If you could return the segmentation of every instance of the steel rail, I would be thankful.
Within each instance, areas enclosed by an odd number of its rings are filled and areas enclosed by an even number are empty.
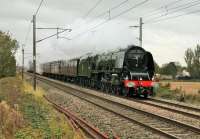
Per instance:
[[[134,108],[126,105],[122,104],[100,97],[93,94],[88,94],[88,93],[84,95],[89,95],[94,97],[98,97],[99,99],[103,99],[105,101],[116,104],[120,106],[122,106],[129,109],[134,109],[136,111],[141,112],[147,115],[152,116],[158,119],[166,121],[169,123],[174,124],[180,127],[182,127],[186,129],[191,129],[189,130],[197,133],[200,134],[200,129],[190,125],[185,124],[175,120],[171,120],[171,119],[154,114],[137,109]],[[152,128],[154,127],[149,127],[149,125],[135,121],[129,117],[125,116],[122,114],[114,112],[113,111],[106,108],[103,108],[109,110],[107,111],[112,111],[112,112],[117,114],[125,118],[135,122],[148,128],[160,133],[161,134],[171,138],[177,138],[176,136],[172,135],[171,135],[168,133],[162,131],[158,129]],[[68,88],[70,88],[77,91],[76,89],[70,87],[63,84],[60,84],[59,82],[51,80],[44,79],[44,77],[43,77],[39,79],[42,79],[42,81],[47,81],[49,84],[49,82],[53,85],[60,89],[65,91],[66,93],[66,89],[63,89],[62,87],[70,89]],[[87,93],[82,91],[80,91],[82,90],[77,90],[82,93]],[[75,93],[71,93],[71,94],[76,96],[76,95]],[[82,99],[86,100],[85,96],[84,98],[83,96]],[[79,96],[77,96],[77,97],[81,97]],[[98,106],[101,107],[103,106]]]
[[[200,113],[200,108],[189,106],[187,106],[175,103],[162,100],[153,98],[150,98],[147,100],[135,98],[128,98],[126,97],[113,94],[106,94],[112,96],[117,96],[117,97],[125,99],[130,101],[134,101],[138,103],[149,105],[163,109],[174,112],[180,114],[182,114],[189,117],[197,119],[200,119],[200,114],[194,114],[196,113]],[[170,105],[176,107],[177,109],[174,109],[166,106],[162,106],[157,104],[152,104],[155,103],[160,103],[164,105]],[[180,108],[186,110],[186,111],[178,110],[179,107]],[[192,111],[190,112],[186,112],[188,111]],[[195,113],[193,113],[194,111]],[[151,103],[152,102],[154,103]]]
[[[150,98],[146,100],[138,98],[129,98],[122,96],[118,96],[117,94],[117,97],[122,98],[127,100],[132,101],[143,104],[149,105],[163,109],[174,112],[180,114],[182,114],[189,117],[197,119],[200,119],[200,114],[199,115],[195,113],[200,113],[200,109],[200,108],[193,107],[191,106],[187,106],[175,103],[162,100],[153,98]],[[160,103],[164,105],[170,105],[176,107],[177,109],[174,109],[167,106],[163,106],[156,104],[152,104],[155,103]],[[178,109],[179,108],[183,109],[186,111],[178,110]],[[115,94],[113,95],[114,94],[109,94],[107,95],[116,96]],[[187,112],[187,111],[191,111],[192,112]],[[152,102],[154,103],[151,103]]]
[[[191,110],[191,111],[200,112],[200,108],[189,106],[187,106],[175,103],[162,100],[153,98],[151,98],[150,101],[153,101],[165,104],[171,105],[176,107],[180,107],[181,108]]]
[[[184,106],[182,105],[180,106],[173,103],[170,103],[170,102],[167,104],[164,102],[163,101],[157,102],[156,101],[154,102],[154,99],[146,100],[131,99],[127,99],[130,100],[135,101],[135,102],[148,105],[155,107],[156,107],[170,111],[180,114],[193,118],[198,119],[200,119],[200,115],[199,115],[185,111],[180,110],[177,108],[185,109],[186,110],[191,111],[190,107],[188,108],[189,107],[181,108]],[[176,106],[176,109],[168,107],[169,106],[163,106],[158,104],[154,104],[155,102],[158,103],[168,105],[174,104],[173,105],[175,108]],[[191,110],[194,112],[197,112],[195,111]],[[151,103],[152,101],[153,103]]]
[[[78,117],[74,114],[65,108],[60,105],[57,104],[53,101],[45,96],[44,97],[45,99],[52,104],[54,108],[61,112],[71,119],[77,124],[86,132],[93,138],[96,139],[108,139],[108,136],[103,133],[100,132],[99,129],[96,128],[91,125],[84,120]]]

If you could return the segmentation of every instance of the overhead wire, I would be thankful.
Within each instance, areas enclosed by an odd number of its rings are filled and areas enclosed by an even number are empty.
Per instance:
[[[35,15],[37,15],[41,7],[43,2],[45,1],[43,0],[41,0],[39,5],[35,13]]]
[[[28,29],[25,37],[24,44],[22,44],[22,49],[24,50],[25,47],[27,43],[28,39],[31,29],[31,22],[29,22]],[[38,13],[41,7],[43,2],[45,1],[43,0],[41,0],[38,7],[35,12],[34,15],[36,16]],[[28,57],[23,57],[26,58]],[[26,53],[25,52],[25,54],[26,54]]]
[[[112,7],[108,10],[99,14],[100,15],[98,15],[93,18],[98,18],[103,16],[116,9],[120,7],[129,1],[130,0],[126,0],[124,1],[123,1],[120,3]]]
[[[35,42],[37,43],[50,38],[60,34],[68,30],[72,31],[70,30],[72,29],[62,29],[62,31],[56,33],[46,37]],[[35,17],[37,15],[41,7],[43,2],[45,1],[43,0],[41,0],[39,5],[35,13]],[[45,27],[45,29],[46,29],[46,28]]]
[[[42,41],[53,37],[58,35],[59,34],[63,33],[68,30],[71,30],[69,29],[61,29],[63,30],[59,32],[46,37],[35,42],[37,42],[37,43]]]
[[[98,5],[104,0],[98,0],[92,8],[85,14],[84,19],[88,17],[92,12],[92,11],[98,7]]]
[[[24,47],[25,47],[28,40],[29,35],[31,30],[31,22],[29,22],[28,28],[27,32],[25,36],[24,45],[23,43]],[[38,7],[35,12],[34,15],[37,15],[41,7],[43,2],[45,1],[43,0],[41,0]],[[23,46],[22,45],[22,47],[23,47]]]
[[[26,46],[28,39],[31,29],[31,21],[28,26],[28,28],[25,38],[24,42],[24,46]]]
[[[99,4],[102,4],[100,3],[104,0],[98,0],[91,9],[87,10],[89,11],[81,18],[85,19],[97,8]],[[58,38],[62,38],[65,39],[70,40],[70,39],[63,36]],[[81,26],[77,27],[80,28],[80,27]]]
[[[83,32],[79,33],[73,37],[71,38],[73,39],[88,32],[89,31],[94,29],[120,16],[141,5],[149,1],[150,0],[145,0],[135,5],[130,8],[129,8],[114,16],[90,28]],[[194,2],[189,3],[176,7],[169,9],[171,8],[167,9],[170,10],[174,9],[176,11],[171,11],[166,14],[168,15],[174,13],[178,11],[186,9],[190,7],[195,6],[196,4],[200,4],[200,3],[196,3],[197,1],[192,1]],[[130,0],[126,0],[112,7],[108,10],[96,16],[95,18],[98,18],[106,14],[107,14],[113,10],[117,9],[118,8],[129,1]],[[98,6],[103,0],[98,0],[92,8],[85,14],[84,18],[86,18],[91,14],[93,10],[97,8]],[[149,13],[153,13],[154,13],[160,9],[165,8],[163,7],[168,7],[178,3],[179,2],[184,1],[182,0],[177,0],[175,1],[170,3],[155,10]],[[35,15],[37,15],[41,7],[44,0],[41,0],[39,5],[35,13]],[[58,33],[56,33],[49,36],[37,41],[38,42],[40,42],[47,39],[57,35]],[[157,19],[167,15],[163,15],[152,19],[155,20],[157,22],[163,20],[157,20]],[[183,14],[167,18],[166,20],[170,18],[178,17],[182,15]],[[27,41],[27,37],[30,31],[28,31],[27,34],[25,41],[26,43]],[[64,32],[69,29],[67,29],[60,32],[59,31],[59,34]],[[188,6],[187,7],[179,8],[186,5]],[[151,22],[150,21],[146,20],[149,21],[145,23]],[[195,3],[195,4],[195,5],[193,4],[191,3]],[[189,4],[191,4],[193,5],[188,5]],[[155,14],[151,14],[153,15]]]
[[[169,17],[163,19],[157,20],[150,22],[144,24],[149,24],[158,23],[159,22],[168,20],[176,18],[183,16],[190,15],[191,14],[200,13],[200,10],[195,10],[197,11],[193,11],[186,13],[177,15]]]
[[[161,18],[167,16],[171,14],[173,14],[186,9],[196,6],[199,4],[200,4],[200,1],[198,0],[197,1],[189,2],[191,3],[183,4],[183,5],[172,8],[169,8],[167,12],[164,14],[151,18],[145,21],[147,23]],[[170,11],[171,10],[173,11]]]
[[[128,12],[133,9],[138,7],[144,4],[150,0],[145,0],[141,2],[140,2],[129,8],[114,16],[96,25],[88,29],[87,30],[80,33],[69,39],[73,39],[78,37],[96,28],[110,21],[111,20],[112,20]],[[119,5],[114,7],[110,9],[114,10],[112,9],[115,8],[122,4],[121,2]],[[125,0],[127,1],[129,0]]]
[[[110,19],[114,19],[130,11],[135,8],[137,8],[137,7],[142,5],[149,1],[150,0],[145,0],[127,9],[115,16]]]
[[[110,10],[107,10],[101,13],[94,17],[94,19],[92,21],[90,20],[85,23],[86,24],[92,24],[94,21],[95,20],[106,15],[110,12],[111,12],[116,9],[128,2],[130,0],[125,0],[116,5],[110,8],[108,9]],[[81,28],[81,26],[77,27],[80,28]],[[76,27],[76,29],[77,29],[77,28]]]
[[[80,36],[85,34],[94,29],[106,23],[108,20],[106,20],[102,22],[84,31],[80,33],[79,33],[73,37],[69,39],[72,40]]]
[[[185,1],[183,0],[177,0],[173,2],[171,2],[165,5],[160,7],[148,12],[148,13],[142,16],[142,17],[151,16],[155,14],[155,11],[157,14],[158,11],[163,9],[164,8],[171,6],[178,3],[182,1]]]
[[[186,6],[194,3],[196,4],[197,1],[198,4],[199,0],[197,0],[195,1],[193,1],[186,3],[183,4],[175,7],[169,8],[167,7],[169,6],[165,7],[169,10],[179,9],[180,8],[185,6],[188,7]],[[192,4],[192,6],[193,6],[193,5]]]

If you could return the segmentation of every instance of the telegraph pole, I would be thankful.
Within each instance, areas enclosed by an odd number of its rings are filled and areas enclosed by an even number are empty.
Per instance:
[[[36,28],[36,15],[37,14],[33,15],[33,87],[35,91],[36,89],[36,43],[38,43],[45,40],[55,36],[57,36],[57,40],[59,38],[64,38],[70,40],[69,38],[61,37],[59,37],[59,33],[60,34],[66,31],[72,32],[71,31],[73,30],[71,29],[65,29],[57,27],[58,28]],[[44,29],[56,29],[57,31],[57,33],[44,38],[36,41],[36,29],[41,29],[39,30]],[[62,31],[59,31],[60,30]]]
[[[33,87],[35,91],[36,89],[36,15],[33,15]]]
[[[143,35],[142,36],[143,32],[142,34],[143,28],[143,23],[144,25],[142,18],[143,17],[140,17],[139,24],[139,26],[129,26],[130,28],[135,27],[135,28],[139,28],[139,46],[142,47]]]
[[[140,27],[139,31],[139,35],[140,47],[142,47],[142,39],[143,41],[142,36],[143,22],[142,17],[140,17],[140,22],[139,29]]]
[[[24,47],[22,45],[22,81],[24,78]]]

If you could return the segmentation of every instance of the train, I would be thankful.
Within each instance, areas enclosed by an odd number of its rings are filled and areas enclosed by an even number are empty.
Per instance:
[[[51,78],[77,84],[82,86],[99,90],[109,93],[126,96],[141,96],[146,98],[154,94],[154,88],[155,82],[153,81],[154,71],[155,73],[154,64],[154,60],[152,54],[139,46],[131,45],[126,48],[108,52],[106,53],[97,54],[89,53],[81,57],[68,60],[59,60],[41,64],[42,75]]]

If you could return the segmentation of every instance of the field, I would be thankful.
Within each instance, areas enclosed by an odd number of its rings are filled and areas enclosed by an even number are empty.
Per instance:
[[[196,95],[200,94],[200,82],[174,82],[166,81],[162,81],[161,84],[163,86],[167,86],[165,85],[170,84],[170,89],[173,90],[179,89],[179,90],[183,91],[187,94],[191,94]]]
[[[187,103],[198,105],[200,105],[200,82],[181,82],[165,81],[161,81],[160,84],[160,86],[156,93],[156,97],[158,97],[166,99],[174,100]]]

